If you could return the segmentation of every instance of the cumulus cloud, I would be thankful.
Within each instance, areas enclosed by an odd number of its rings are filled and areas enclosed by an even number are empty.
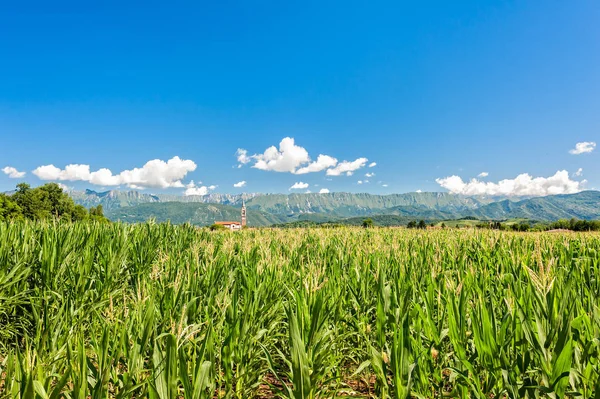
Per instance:
[[[202,196],[207,195],[209,191],[208,187],[204,186],[200,186],[200,187],[187,188],[184,193],[185,196]]]
[[[244,165],[250,162],[251,162],[252,158],[247,154],[247,150],[240,148],[238,148],[236,152],[237,161],[239,162],[238,168],[240,168]]]
[[[323,189],[320,189],[319,193],[322,194],[326,194],[331,192],[326,188],[321,188]]]
[[[246,181],[241,181],[239,182],[234,184],[233,187],[237,188],[241,188],[246,186]]]
[[[247,150],[239,148],[236,153],[239,168],[249,163],[253,163],[252,167],[258,169],[267,171],[284,172],[295,174],[304,174],[325,171],[331,176],[337,176],[343,173],[350,175],[357,169],[366,166],[367,158],[360,158],[354,162],[344,161],[338,164],[338,160],[334,157],[329,155],[320,154],[314,162],[306,149],[296,144],[294,138],[286,137],[279,142],[279,147],[272,146],[266,149],[262,154],[248,155]]]
[[[494,195],[517,196],[543,196],[548,195],[577,193],[583,190],[587,181],[574,181],[569,178],[569,174],[566,170],[562,170],[549,177],[533,177],[527,173],[521,174],[513,179],[506,179],[502,180],[497,183],[491,182],[484,182],[474,178],[465,183],[460,177],[455,175],[443,178],[436,179],[436,182],[446,189],[455,194],[472,195]]]
[[[184,160],[176,156],[167,161],[156,159],[148,161],[143,167],[130,170],[125,170],[115,175],[107,168],[102,168],[96,171],[90,171],[90,166],[83,164],[71,164],[66,166],[65,169],[61,169],[51,164],[38,167],[32,173],[42,180],[69,181],[85,181],[95,185],[106,186],[111,186],[126,185],[132,188],[146,188],[150,187],[157,188],[184,187],[181,181],[188,173],[194,171],[197,166],[192,160]]]
[[[482,172],[477,176],[480,177],[485,177],[489,176],[489,173],[487,172]]]
[[[357,183],[358,184],[360,185],[364,183],[363,182],[362,180],[358,180]]]
[[[317,160],[311,163],[306,166],[299,169],[294,173],[298,174],[304,174],[313,172],[317,172],[333,167],[338,163],[337,159],[327,155],[320,154],[317,159]]]
[[[253,167],[262,170],[280,172],[286,172],[295,173],[298,167],[309,162],[310,158],[307,151],[302,147],[296,145],[294,139],[286,136],[279,144],[279,149],[274,146],[267,148],[264,153],[252,156],[256,161]]]
[[[15,168],[10,166],[7,166],[2,169],[2,172],[6,174],[10,178],[21,178],[25,176],[27,172],[23,172],[19,171]]]
[[[418,189],[417,191],[416,189],[416,193],[422,193],[422,190]]]
[[[200,186],[195,184],[193,180],[190,183],[185,186],[186,190],[184,191],[184,195],[187,196],[202,196],[206,195],[211,191],[217,188],[217,186],[216,185],[206,186]]]
[[[309,185],[308,183],[300,182],[295,182],[289,189],[289,190],[298,189],[305,189],[309,187]]]
[[[596,142],[578,142],[580,143],[576,143],[575,148],[570,150],[569,153],[575,155],[577,155],[585,153],[590,153],[594,150],[596,146]]]
[[[579,177],[583,175],[583,170],[584,169],[580,168],[575,172],[575,176]]]
[[[351,161],[346,161],[340,162],[336,167],[327,170],[326,174],[330,176],[338,176],[345,173],[347,176],[351,176],[355,171],[365,166],[368,160],[367,158],[359,158],[354,161],[350,162]]]
[[[365,176],[370,178],[371,177],[375,176],[375,173],[366,173]]]
[[[382,187],[388,187],[388,184],[382,184]]]
[[[373,163],[370,163],[368,167],[371,168],[376,166],[378,164],[375,162],[371,162]]]

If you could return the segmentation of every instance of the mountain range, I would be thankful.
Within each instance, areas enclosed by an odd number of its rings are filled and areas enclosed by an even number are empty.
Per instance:
[[[85,193],[71,190],[70,194],[76,202],[87,207],[102,205],[109,219],[130,222],[140,222],[153,218],[159,222],[169,220],[174,223],[189,222],[196,225],[209,225],[218,220],[238,220],[242,201],[247,204],[249,225],[264,226],[299,221],[311,221],[318,222],[351,220],[363,217],[373,217],[379,220],[386,220],[393,224],[402,224],[410,220],[423,219],[427,221],[457,219],[468,217],[486,220],[526,219],[544,221],[573,218],[591,220],[600,218],[600,191],[586,191],[575,194],[527,198],[513,198],[481,196],[466,196],[437,192],[378,195],[364,193],[290,194],[210,194],[203,196],[180,196],[164,194],[148,194],[137,191],[120,191],[116,190],[101,192],[86,189]]]

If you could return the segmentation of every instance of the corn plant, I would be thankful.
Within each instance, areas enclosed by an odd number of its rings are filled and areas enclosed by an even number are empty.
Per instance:
[[[281,397],[299,399],[346,397],[398,398],[600,398],[600,236],[596,233],[523,233],[465,230],[415,231],[404,229],[252,229],[234,233],[182,225],[148,223],[135,225],[20,221],[0,224],[0,398],[183,398],[188,399]]]

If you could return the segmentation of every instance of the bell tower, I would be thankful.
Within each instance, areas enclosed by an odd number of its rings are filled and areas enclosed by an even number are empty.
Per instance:
[[[242,228],[246,226],[247,219],[246,218],[246,210],[245,201],[243,200],[241,211],[241,224]]]

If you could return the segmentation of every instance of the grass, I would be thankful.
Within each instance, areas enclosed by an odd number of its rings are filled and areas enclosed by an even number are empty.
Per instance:
[[[527,398],[599,397],[600,393],[600,234],[554,234],[459,230],[414,231],[403,229],[261,229],[232,233],[165,224],[101,224],[0,223],[0,398],[250,398],[257,397],[314,398],[350,397],[415,398]]]

